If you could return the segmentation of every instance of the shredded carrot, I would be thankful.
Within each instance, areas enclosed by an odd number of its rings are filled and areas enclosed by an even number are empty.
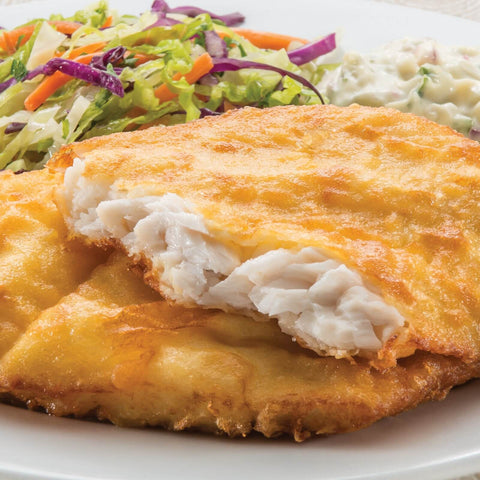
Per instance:
[[[30,95],[25,100],[24,105],[27,110],[32,111],[38,108],[49,97],[68,82],[72,77],[61,72],[55,72],[54,74],[44,79]],[[68,54],[68,59],[74,59],[79,63],[88,64],[94,56],[106,46],[106,42],[99,42],[74,49]]]
[[[100,28],[107,28],[112,26],[113,17],[112,16],[108,16],[110,17],[107,17],[104,23]]]
[[[81,23],[68,21],[49,21],[48,23],[56,28],[56,30],[64,34],[69,35],[73,34],[78,29],[83,26]]]
[[[208,53],[205,53],[195,60],[195,61],[191,71],[184,75],[178,73],[173,76],[173,80],[180,80],[183,76],[189,84],[193,84],[200,78],[206,74],[212,69],[213,65],[212,59]],[[155,94],[158,99],[159,97],[160,102],[164,102],[171,100],[177,96],[177,94],[170,91],[167,86],[164,84],[155,89]],[[125,128],[125,131],[137,130],[145,129],[162,123],[161,119],[138,127],[133,123],[129,125]],[[146,112],[142,107],[135,106],[125,115],[131,118],[145,114]]]
[[[205,75],[212,69],[213,65],[212,59],[208,53],[204,53],[195,60],[191,71],[184,75],[180,73],[175,74],[173,77],[174,80],[179,80],[183,77],[190,84],[192,84]],[[155,95],[161,102],[165,102],[171,100],[177,96],[177,94],[169,90],[168,85],[164,84],[155,89]]]
[[[25,44],[29,40],[33,33],[35,29],[35,25],[29,25],[27,26],[18,28],[14,30],[10,31],[5,31],[1,32],[0,37],[0,47],[9,54],[13,54],[17,49],[19,47]]]
[[[270,49],[274,50],[287,49],[292,42],[298,42],[304,44],[308,43],[308,41],[304,39],[296,37],[275,33],[258,31],[241,28],[232,28],[233,32],[248,40],[254,45],[259,48]],[[228,37],[227,33],[221,31],[217,31],[218,35],[222,38]]]
[[[53,75],[46,77],[24,101],[24,106],[27,111],[34,111],[59,89],[72,79],[72,77],[57,70]],[[75,61],[82,64],[88,64],[95,55],[94,53],[76,57]]]
[[[32,24],[9,31],[3,31],[0,35],[0,47],[9,54],[13,54],[19,47],[24,45],[31,37],[36,27],[36,24]],[[73,33],[83,25],[77,22],[61,21],[50,21],[49,24],[55,27],[57,31],[69,35]]]
[[[97,53],[102,50],[104,49],[107,44],[106,42],[96,42],[98,43],[94,43],[73,49],[72,50],[68,56],[69,59],[74,59],[82,55],[86,54]]]
[[[159,57],[152,55],[148,55],[141,53],[135,53],[133,56],[136,60],[135,66],[138,66],[147,62],[155,59]],[[128,53],[127,51],[127,55],[128,57]]]

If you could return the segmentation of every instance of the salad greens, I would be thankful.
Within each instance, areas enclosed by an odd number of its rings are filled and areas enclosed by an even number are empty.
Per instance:
[[[0,29],[0,168],[21,171],[41,168],[62,145],[95,136],[159,125],[182,123],[247,105],[261,107],[291,104],[312,104],[324,102],[312,83],[322,74],[322,65],[308,63],[335,48],[335,36],[331,35],[310,44],[298,38],[231,27],[243,21],[241,13],[219,15],[191,6],[170,8],[164,0],[155,0],[150,10],[139,16],[121,15],[110,9],[104,0],[67,18],[54,14],[48,19],[37,19],[9,31]]]

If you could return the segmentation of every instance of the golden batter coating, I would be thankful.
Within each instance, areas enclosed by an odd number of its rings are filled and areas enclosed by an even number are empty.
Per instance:
[[[329,357],[321,357],[295,344],[271,322],[258,323],[248,318],[212,310],[192,309],[169,305],[128,269],[128,260],[118,253],[96,269],[91,278],[53,307],[44,311],[0,363],[0,390],[34,408],[42,408],[54,415],[73,415],[77,417],[96,417],[123,426],[159,426],[173,430],[193,429],[236,436],[246,435],[253,430],[270,437],[289,433],[299,442],[313,434],[337,433],[357,430],[383,417],[396,414],[426,400],[443,398],[451,387],[480,373],[480,365],[468,365],[457,359],[419,352],[383,373],[363,363],[354,364]]]
[[[47,171],[34,171],[15,176],[11,171],[2,171],[0,175],[0,203],[2,207],[0,214],[0,358],[13,344],[33,320],[45,309],[56,304],[61,298],[74,290],[106,256],[104,252],[84,246],[81,242],[67,240],[68,233],[63,220],[53,200],[53,190],[59,180]]]
[[[214,311],[171,306],[129,269],[129,259],[117,252],[104,264],[97,266],[105,255],[67,240],[65,227],[51,198],[52,188],[60,179],[42,171],[13,176],[10,172],[0,175],[3,184],[2,245],[4,285],[8,292],[0,311],[3,355],[0,360],[0,395],[3,400],[23,402],[30,408],[42,408],[54,415],[70,415],[108,420],[123,426],[159,426],[174,430],[192,429],[238,436],[255,430],[269,437],[287,433],[299,441],[313,434],[345,432],[362,428],[381,418],[413,407],[423,401],[442,398],[451,387],[480,374],[480,364],[466,364],[454,358],[418,352],[383,373],[360,361],[356,364],[318,355],[296,345],[272,323],[259,323],[245,317]],[[6,335],[8,323],[17,327],[15,338]]]
[[[410,355],[416,350],[456,357],[468,363],[480,360],[480,145],[445,127],[416,116],[382,108],[319,106],[301,107],[281,107],[263,110],[247,108],[183,125],[101,137],[68,147],[56,156],[50,167],[60,170],[70,165],[76,156],[84,160],[84,177],[94,182],[110,185],[129,196],[174,193],[192,203],[196,212],[204,217],[209,230],[219,241],[240,247],[246,259],[254,247],[264,249],[318,247],[357,272],[380,291],[384,299],[402,314],[406,322],[378,353],[375,363],[380,367],[394,365],[397,358]],[[151,264],[143,257],[147,281],[165,293]],[[115,243],[104,237],[99,243]]]

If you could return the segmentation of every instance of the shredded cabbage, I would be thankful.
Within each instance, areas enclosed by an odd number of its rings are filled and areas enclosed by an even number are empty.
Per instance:
[[[0,167],[20,171],[41,168],[62,145],[87,138],[160,124],[165,125],[186,122],[247,105],[262,107],[278,105],[319,103],[321,99],[312,84],[322,66],[296,65],[305,58],[309,63],[317,52],[324,52],[319,42],[292,52],[292,60],[285,50],[275,51],[258,48],[228,27],[244,20],[240,13],[220,15],[195,7],[170,8],[164,0],[156,0],[149,10],[138,16],[117,14],[103,0],[66,18],[57,14],[47,19],[37,19],[30,22],[32,32],[27,41],[18,42],[13,53],[0,50]],[[196,60],[207,52],[216,66],[192,80],[186,74],[195,74]],[[75,31],[64,33],[56,26],[58,21],[76,22]],[[45,83],[53,85],[44,98],[39,94]],[[160,92],[166,86],[173,95],[162,96]],[[260,64],[266,67],[259,69],[254,67]]]
[[[60,47],[67,37],[56,30],[46,22],[43,22],[40,27],[37,37],[32,47],[26,66],[29,71],[39,66],[48,62],[55,55],[55,51]]]

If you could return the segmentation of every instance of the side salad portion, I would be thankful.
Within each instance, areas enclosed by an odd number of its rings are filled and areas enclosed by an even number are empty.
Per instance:
[[[316,59],[336,48],[334,33],[312,43],[299,38],[238,28],[233,28],[245,19],[239,12],[221,16],[192,6],[170,8],[164,0],[155,0],[150,10],[139,16],[121,15],[110,9],[104,0],[67,18],[54,14],[48,19],[37,19],[9,31],[0,29],[0,169],[7,168],[17,172],[40,168],[64,144],[91,137],[160,124],[167,125],[186,122],[208,115],[218,115],[230,109],[248,105],[262,107],[291,104],[312,104],[324,102],[315,86],[329,65],[323,65]]]

